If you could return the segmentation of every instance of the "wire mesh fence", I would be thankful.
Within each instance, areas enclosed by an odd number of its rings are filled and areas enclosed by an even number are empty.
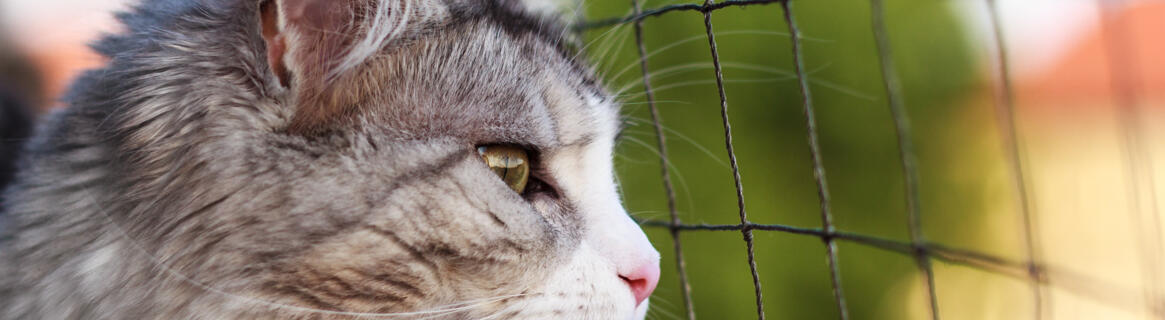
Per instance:
[[[1018,132],[1010,61],[996,0],[983,0],[988,7],[994,44],[994,111],[1018,211],[1024,258],[1018,260],[980,251],[952,247],[927,240],[922,227],[924,214],[919,203],[919,171],[910,119],[903,102],[902,86],[893,58],[883,0],[868,0],[871,15],[870,36],[874,39],[886,104],[879,106],[889,108],[897,142],[897,153],[905,187],[906,221],[902,221],[909,231],[909,241],[904,241],[838,230],[831,207],[831,195],[822,155],[816,111],[802,45],[803,39],[795,15],[796,0],[733,0],[671,5],[645,9],[641,0],[630,0],[631,15],[585,22],[579,29],[590,30],[630,25],[634,30],[634,40],[646,103],[649,109],[667,202],[668,220],[641,220],[643,226],[668,230],[671,237],[685,317],[691,320],[697,318],[680,233],[727,231],[741,233],[753,284],[757,318],[766,319],[763,290],[756,257],[754,235],[758,232],[778,232],[818,238],[823,241],[829,278],[836,309],[841,319],[850,319],[837,250],[838,241],[852,243],[910,256],[917,266],[926,291],[927,317],[939,320],[942,304],[936,292],[934,261],[960,265],[1021,280],[1029,284],[1035,319],[1048,319],[1049,288],[1068,290],[1100,302],[1129,306],[1137,295],[1091,275],[1071,272],[1046,263],[1042,256],[1028,173],[1029,169]],[[821,228],[806,228],[780,224],[758,224],[749,219],[729,114],[730,108],[713,21],[717,12],[725,8],[777,6],[789,34],[793,68],[799,90],[807,143],[820,211]],[[678,214],[676,189],[672,180],[667,140],[656,99],[643,29],[651,27],[646,23],[650,18],[682,11],[694,11],[702,16],[717,89],[725,150],[733,175],[739,224],[696,224],[683,222]],[[1129,70],[1136,70],[1135,61],[1120,57],[1130,44],[1121,42],[1121,30],[1105,22],[1110,57],[1122,67],[1113,70],[1112,84],[1120,101],[1128,162],[1132,177],[1142,176],[1152,163],[1138,146],[1142,143],[1137,123],[1136,91],[1126,89],[1136,85]],[[1155,271],[1160,269],[1160,244],[1153,241],[1142,241],[1141,247],[1146,279],[1159,279]],[[1165,319],[1158,285],[1148,285],[1140,299],[1156,318]],[[1134,209],[1131,219],[1151,225],[1147,239],[1160,239],[1160,219],[1154,209],[1149,216],[1137,216]],[[1134,189],[1152,188],[1152,178],[1133,184]]]

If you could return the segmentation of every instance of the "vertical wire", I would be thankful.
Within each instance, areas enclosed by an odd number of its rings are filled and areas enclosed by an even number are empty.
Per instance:
[[[679,226],[681,222],[677,213],[676,196],[670,176],[670,164],[666,142],[666,137],[661,122],[661,118],[656,103],[649,70],[645,45],[643,39],[642,20],[636,20],[634,24],[635,34],[646,97],[650,110],[658,144],[662,179],[667,198],[667,202],[671,221],[669,230],[673,241],[673,245],[686,314],[689,320],[696,320],[691,295],[691,288],[687,278],[686,265],[683,255]],[[636,15],[641,14],[642,8],[639,0],[631,0]]]
[[[841,283],[836,244],[832,235],[836,231],[833,224],[830,203],[830,196],[821,155],[815,111],[812,102],[811,94],[808,80],[804,70],[804,59],[801,47],[801,36],[793,15],[790,0],[782,0],[780,2],[788,29],[791,36],[794,63],[801,93],[803,102],[803,111],[806,118],[810,151],[820,204],[823,227],[826,235],[823,239],[826,245],[827,257],[834,296],[841,319],[845,320],[849,318]]]
[[[702,12],[704,16],[704,23],[713,61],[714,68],[720,101],[721,113],[725,135],[725,142],[731,166],[733,172],[740,219],[742,227],[741,231],[747,247],[748,260],[754,286],[758,319],[765,320],[762,289],[754,252],[754,246],[753,231],[747,218],[744,199],[742,181],[737,159],[735,154],[731,129],[728,112],[728,107],[724,85],[722,69],[711,21],[711,16],[713,0],[705,0]]]
[[[1143,215],[1145,210],[1142,206],[1142,176],[1153,172],[1152,162],[1144,151],[1141,138],[1142,128],[1138,120],[1140,113],[1138,91],[1140,84],[1136,77],[1137,64],[1136,45],[1127,38],[1127,27],[1121,20],[1112,18],[1116,13],[1112,7],[1121,5],[1120,0],[1116,3],[1100,1],[1100,24],[1105,43],[1105,53],[1109,66],[1110,82],[1119,116],[1119,130],[1124,140],[1124,160],[1126,164],[1128,181],[1132,190],[1129,196],[1132,207],[1130,213],[1130,221],[1136,230],[1136,238],[1141,254],[1143,279],[1146,283],[1143,294],[1152,315],[1159,319],[1165,318],[1165,313],[1160,302],[1161,296],[1160,279],[1157,271],[1161,269],[1160,226],[1161,221],[1156,205],[1154,180],[1149,176],[1144,186],[1148,190],[1149,198],[1148,210],[1152,212],[1148,220]],[[1151,241],[1147,241],[1146,237],[1150,237]],[[1148,224],[1148,230],[1143,226]]]
[[[1038,264],[1040,256],[1036,242],[1035,218],[1032,213],[1034,211],[1033,204],[1028,193],[1028,183],[1025,178],[1024,165],[1019,144],[1015,105],[1010,73],[1010,68],[1003,28],[998,11],[997,0],[987,0],[995,46],[995,53],[998,65],[997,74],[999,86],[997,93],[995,108],[999,124],[998,125],[1005,151],[1008,155],[1011,173],[1020,208],[1024,241],[1027,258],[1028,277],[1031,281],[1034,299],[1034,319],[1043,319],[1043,308],[1051,303],[1051,296],[1045,297],[1041,283],[1050,280],[1043,277]]]
[[[903,105],[901,84],[897,76],[893,60],[885,22],[884,0],[871,0],[871,14],[872,28],[878,53],[883,82],[892,116],[895,124],[899,153],[905,186],[910,236],[914,250],[913,255],[922,273],[922,277],[928,291],[930,319],[939,320],[939,316],[934,274],[930,259],[925,249],[925,240],[921,228],[919,185],[919,174],[917,166],[917,159],[912,139],[912,131],[907,112]]]

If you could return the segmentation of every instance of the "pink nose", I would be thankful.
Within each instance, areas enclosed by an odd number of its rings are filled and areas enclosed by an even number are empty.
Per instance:
[[[629,286],[632,292],[638,306],[652,294],[658,283],[660,275],[660,268],[658,264],[653,262],[645,264],[635,269],[631,272],[627,274],[621,274],[620,278],[624,280]]]

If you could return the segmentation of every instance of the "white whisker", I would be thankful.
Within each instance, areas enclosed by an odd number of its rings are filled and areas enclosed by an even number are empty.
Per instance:
[[[677,137],[693,146],[719,165],[724,168],[730,168],[728,164],[714,153],[688,136],[676,130],[672,129],[661,123],[660,127],[664,130],[667,137]],[[628,120],[639,122],[636,124],[652,124],[645,120],[632,117],[627,117]]]
[[[668,163],[668,169],[672,171],[677,179],[678,185],[681,191],[684,193],[685,199],[691,199],[690,189],[688,187],[683,175],[670,160]],[[626,135],[625,140],[638,144],[655,153],[657,157],[662,155],[659,150],[643,141]]]

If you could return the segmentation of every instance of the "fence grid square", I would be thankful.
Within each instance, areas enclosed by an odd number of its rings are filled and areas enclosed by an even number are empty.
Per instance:
[[[896,134],[899,157],[905,183],[909,238],[907,242],[836,230],[830,206],[830,194],[821,155],[815,111],[801,47],[801,36],[794,17],[793,0],[706,0],[701,4],[677,4],[648,9],[642,7],[642,0],[631,0],[632,15],[582,22],[575,27],[581,31],[627,25],[633,25],[644,91],[656,136],[662,181],[667,199],[670,221],[642,220],[643,227],[667,228],[670,232],[687,319],[696,319],[680,233],[697,231],[740,231],[746,246],[754,290],[758,319],[766,319],[760,279],[754,253],[753,231],[769,231],[818,237],[824,242],[834,298],[841,320],[849,319],[837,255],[837,241],[844,241],[913,256],[928,292],[928,312],[931,319],[939,320],[939,305],[932,261],[940,261],[1021,279],[1030,284],[1035,305],[1033,317],[1040,320],[1046,317],[1045,307],[1049,304],[1050,268],[1042,262],[1032,203],[1018,131],[1008,55],[997,0],[984,0],[988,8],[994,44],[996,98],[994,103],[998,129],[1006,152],[1012,182],[1018,201],[1025,260],[1015,261],[978,251],[955,248],[927,241],[922,232],[917,162],[909,119],[902,98],[902,89],[895,67],[885,19],[884,0],[870,0],[872,33],[877,51],[880,71]],[[745,206],[743,185],[734,147],[731,124],[728,117],[729,105],[712,21],[714,12],[726,8],[777,4],[790,35],[793,65],[798,82],[806,124],[808,145],[819,199],[822,228],[804,228],[778,224],[756,224],[749,220]],[[643,33],[645,19],[681,11],[696,11],[702,15],[716,79],[726,149],[733,174],[740,223],[732,225],[688,224],[682,222],[677,213],[675,191],[669,171],[670,165],[667,142],[654,92]],[[1106,283],[1089,276],[1056,269],[1057,278],[1079,283],[1069,287],[1105,287]],[[1113,79],[1129,117],[1135,120],[1134,91],[1118,81],[1128,81],[1129,75]],[[1146,295],[1146,301],[1158,317],[1163,317],[1159,288],[1153,287]],[[1095,300],[1113,302],[1104,292],[1076,291]],[[1127,149],[1133,162],[1137,134],[1125,132],[1131,144]],[[1109,47],[1112,59],[1121,51]],[[1160,255],[1160,245],[1156,243],[1154,254]],[[1155,211],[1152,220],[1161,221]],[[1125,73],[1135,68],[1125,65]],[[1154,228],[1153,235],[1159,235],[1160,231]],[[1119,39],[1119,33],[1109,37]]]

